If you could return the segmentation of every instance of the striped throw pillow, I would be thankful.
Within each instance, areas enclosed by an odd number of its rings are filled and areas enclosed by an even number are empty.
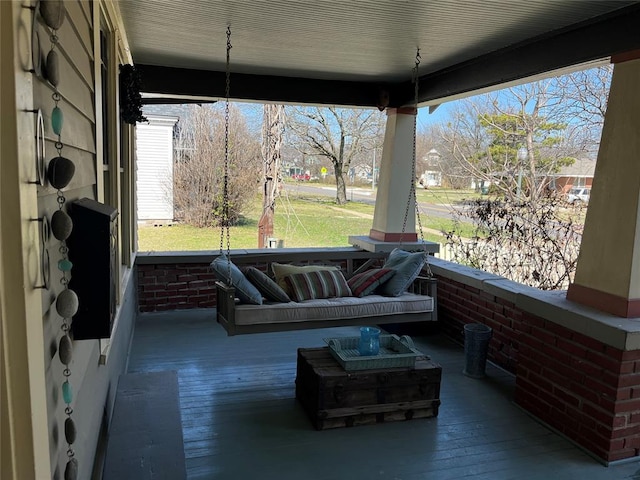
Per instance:
[[[344,276],[340,270],[322,270],[288,275],[284,279],[291,293],[291,297],[298,302],[305,300],[327,298],[353,296]]]
[[[378,268],[380,269],[372,269],[355,275],[348,280],[348,284],[354,297],[361,297],[372,294],[376,288],[384,283],[392,277],[396,272],[392,269]]]

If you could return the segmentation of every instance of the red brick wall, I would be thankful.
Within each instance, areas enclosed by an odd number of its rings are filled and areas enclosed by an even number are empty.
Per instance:
[[[156,265],[137,265],[138,296],[139,308],[141,312],[196,308],[214,307],[216,302],[215,277],[207,264],[160,264]]]
[[[549,321],[519,310],[512,303],[462,283],[440,277],[438,286],[439,318],[445,331],[462,342],[464,323],[479,322],[492,327],[493,334],[488,353],[493,362],[516,374],[516,389],[515,400],[520,406],[604,460],[613,461],[640,455],[640,351],[623,351]]]
[[[216,303],[215,275],[209,265],[210,261],[199,263],[179,263],[137,264],[138,298],[140,312],[162,311],[166,310],[215,307]],[[251,265],[265,272],[268,270],[269,262],[251,262]],[[346,262],[335,261],[332,263],[346,268]],[[239,266],[244,265],[241,257],[233,262]],[[312,263],[311,258],[304,261],[296,261],[296,264]]]

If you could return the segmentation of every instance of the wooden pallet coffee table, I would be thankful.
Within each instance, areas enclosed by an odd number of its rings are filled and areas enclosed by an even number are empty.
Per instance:
[[[426,358],[420,357],[413,368],[394,368],[363,370],[348,372],[344,370],[332,356],[327,346],[320,348],[299,348],[297,358],[296,396],[318,430],[421,418],[435,417],[438,413],[441,376],[442,368]]]

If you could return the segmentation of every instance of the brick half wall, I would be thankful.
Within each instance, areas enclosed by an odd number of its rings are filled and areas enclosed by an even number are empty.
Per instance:
[[[215,307],[216,300],[215,277],[207,264],[145,264],[137,266],[138,298],[140,312],[162,311],[167,310]]]
[[[437,265],[432,268],[438,277],[439,317],[442,330],[460,342],[464,342],[464,325],[468,323],[482,323],[494,329],[487,356],[491,361],[516,375],[515,403],[590,452],[605,463],[634,457],[640,455],[640,349],[624,350],[598,339],[559,324],[558,320],[585,328],[585,318],[569,310],[541,307],[539,316],[534,313],[536,303],[526,298],[549,296],[564,308],[571,306],[560,300],[558,292],[549,293],[537,291],[491,275],[469,269],[465,278],[463,267],[457,265],[449,271],[445,261],[433,260]],[[605,338],[614,339],[607,328],[593,331],[600,331]],[[593,316],[609,317],[597,313]]]
[[[216,301],[215,275],[209,265],[219,253],[175,252],[177,253],[143,253],[138,255],[136,261],[137,286],[140,312],[147,312],[182,309],[215,307]],[[345,272],[351,272],[366,261],[379,262],[384,258],[385,253],[372,253],[353,248],[341,248],[249,250],[231,251],[232,262],[240,267],[250,264],[266,273],[271,262],[303,264],[320,263],[340,266]]]

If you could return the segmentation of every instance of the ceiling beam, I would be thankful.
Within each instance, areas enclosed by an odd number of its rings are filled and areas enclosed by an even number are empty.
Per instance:
[[[544,35],[476,58],[442,70],[420,76],[419,104],[432,103],[471,92],[486,89],[552,71],[608,57],[640,48],[640,3],[565,29],[557,30]],[[397,100],[402,104],[412,104],[414,100],[414,93],[408,93],[412,83],[406,82],[396,91],[405,97]]]
[[[230,97],[234,99],[297,104],[317,104],[374,107],[378,106],[381,89],[390,88],[380,84],[363,82],[324,80],[292,77],[231,73]],[[136,69],[141,73],[142,83],[141,91],[147,94],[169,94],[183,96],[225,98],[225,72],[159,66],[140,64],[136,64]]]

